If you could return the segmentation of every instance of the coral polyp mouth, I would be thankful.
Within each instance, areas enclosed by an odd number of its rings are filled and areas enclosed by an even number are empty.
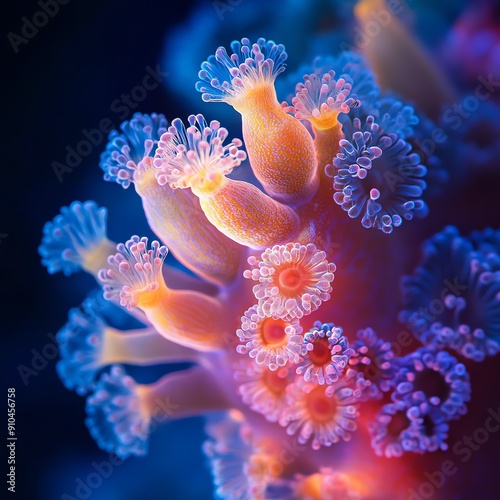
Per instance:
[[[387,427],[387,431],[390,436],[396,437],[400,435],[405,429],[407,429],[410,423],[405,411],[402,410],[395,413],[392,417]]]
[[[266,370],[264,377],[265,383],[267,387],[270,391],[276,395],[284,395],[289,382],[286,372],[284,373],[280,370],[276,371]]]
[[[284,291],[293,292],[299,289],[304,282],[304,278],[303,274],[299,269],[295,268],[288,268],[279,272],[279,282],[282,287]]]
[[[266,318],[263,322],[261,327],[261,331],[263,342],[268,345],[275,345],[273,346],[281,345],[286,342],[287,334],[285,330],[287,323],[282,320],[277,320],[270,318]]]
[[[442,374],[432,370],[424,370],[416,375],[414,383],[415,389],[421,391],[429,398],[437,397],[444,402],[450,396],[450,388]]]
[[[307,401],[307,407],[311,416],[311,419],[317,422],[323,423],[332,419],[336,412],[336,407],[335,400],[326,396],[324,388],[318,387],[310,392],[306,397]]]
[[[467,413],[472,394],[467,362],[479,362],[500,352],[500,232],[489,229],[466,237],[450,226],[424,242],[418,267],[401,281],[401,296],[396,295],[401,274],[416,258],[416,239],[430,228],[412,220],[426,218],[433,197],[449,174],[438,156],[426,146],[442,130],[421,113],[422,99],[410,105],[387,85],[385,71],[376,75],[364,55],[347,51],[317,59],[294,78],[295,95],[280,105],[274,84],[288,60],[284,46],[269,40],[244,38],[231,44],[231,51],[220,46],[201,66],[196,87],[205,103],[224,102],[240,113],[242,138],[228,140],[230,132],[216,119],[207,120],[201,113],[168,122],[164,114],[136,114],[111,135],[100,162],[106,180],[135,189],[156,240],[136,236],[116,245],[107,238],[106,211],[94,202],[74,202],[45,227],[40,253],[50,273],[86,270],[98,278],[106,304],[125,316],[124,324],[140,321],[141,328],[115,328],[97,301],[84,302],[58,335],[61,359],[57,371],[67,387],[87,396],[87,424],[100,447],[123,457],[146,454],[151,425],[169,419],[208,415],[210,440],[206,444],[220,498],[403,498],[416,466],[411,455],[447,450],[449,424]],[[397,15],[365,49],[367,57],[413,45],[407,38]],[[121,365],[147,366],[180,363],[152,384],[139,384]],[[426,85],[426,100],[440,95],[424,59],[410,51]],[[396,333],[398,317],[410,331]],[[362,8],[357,15],[367,22],[370,11]],[[389,467],[373,456],[394,459]],[[385,6],[384,0],[361,4]],[[389,480],[401,476],[400,485]],[[408,76],[398,73],[398,82]]]

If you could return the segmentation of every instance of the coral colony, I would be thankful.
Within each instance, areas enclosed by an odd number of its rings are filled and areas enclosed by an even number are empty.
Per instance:
[[[296,81],[295,93],[280,104],[273,83],[286,68],[286,47],[269,40],[244,38],[218,50],[201,64],[196,87],[204,101],[231,105],[241,116],[243,137],[232,139],[221,123],[198,114],[169,121],[163,114],[138,114],[111,133],[100,163],[106,181],[135,188],[157,241],[131,234],[129,241],[117,244],[107,239],[106,209],[91,201],[72,203],[45,226],[40,253],[49,273],[88,271],[102,284],[103,294],[89,296],[80,307],[70,310],[68,322],[58,334],[61,358],[56,368],[65,386],[87,397],[87,426],[100,448],[123,457],[147,454],[150,422],[207,414],[207,441],[203,447],[212,468],[216,491],[219,498],[268,499],[403,498],[416,475],[407,457],[447,449],[448,428],[464,415],[471,400],[471,384],[464,362],[480,362],[500,351],[500,232],[486,230],[467,236],[448,225],[424,243],[417,267],[406,277],[396,257],[398,246],[415,220],[427,216],[429,193],[437,192],[448,175],[444,162],[416,147],[432,127],[429,117],[378,83],[380,63],[374,44],[365,56],[348,51],[315,59]],[[189,361],[188,369],[171,372],[153,384],[139,384],[126,372],[126,365],[149,365]],[[433,100],[442,90],[432,67],[415,56],[417,49],[404,39],[416,69],[422,72]],[[120,329],[113,323],[117,314],[128,314],[140,328]],[[163,264],[168,252],[200,279]],[[396,339],[393,321],[398,318],[414,335]],[[251,182],[231,178],[232,169],[245,169]],[[360,3],[356,12],[360,24],[366,15]]]

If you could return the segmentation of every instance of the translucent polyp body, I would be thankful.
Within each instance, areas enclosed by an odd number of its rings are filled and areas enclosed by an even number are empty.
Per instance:
[[[226,409],[228,404],[223,394],[214,383],[210,373],[200,366],[196,366],[187,370],[168,374],[153,384],[147,385],[138,385],[137,390],[144,413],[150,417],[163,413],[166,417],[178,419],[202,414],[212,411],[218,411]],[[172,401],[165,410],[165,404],[160,404],[166,400],[168,402]]]
[[[228,179],[223,176],[217,188],[206,193],[199,193],[201,207],[210,222],[220,231],[239,243],[252,248],[265,248],[276,242],[284,242],[292,240],[299,230],[299,219],[296,213],[290,208],[275,201],[267,196],[254,186],[245,182]]]
[[[174,342],[170,342],[153,329],[147,330],[128,331],[124,332],[107,326],[103,332],[103,341],[102,352],[100,356],[100,365],[103,366],[120,363],[142,365],[149,365],[159,363],[191,361],[195,361],[197,357],[196,351],[191,350]]]
[[[169,340],[193,349],[201,351],[217,350],[223,347],[224,322],[228,320],[223,317],[221,303],[215,298],[196,291],[184,290],[171,290],[166,286],[162,273],[162,268],[168,249],[154,240],[148,250],[148,238],[133,236],[126,243],[117,245],[118,252],[108,258],[108,266],[100,271],[98,276],[104,287],[104,298],[118,302],[130,311],[137,307],[143,311],[147,319],[159,333]]]
[[[193,291],[181,290],[171,290],[161,283],[157,290],[144,292],[139,295],[138,307],[142,309],[148,319],[158,332],[166,338],[181,345],[201,351],[211,351],[221,349],[224,345],[224,323],[221,305],[217,299]]]
[[[256,85],[237,98],[231,100],[231,104],[242,116],[242,128],[245,145],[253,171],[267,193],[277,200],[291,204],[301,204],[310,200],[318,188],[317,166],[313,141],[308,131],[300,122],[286,113],[277,101],[275,89],[272,83],[264,82]]]
[[[243,250],[239,244],[219,232],[206,218],[201,208],[198,198],[187,190],[173,189],[168,185],[161,186],[157,183],[153,169],[148,169],[135,183],[136,192],[141,196],[146,217],[151,228],[155,233],[181,263],[201,277],[218,285],[226,285],[232,282],[236,276]]]

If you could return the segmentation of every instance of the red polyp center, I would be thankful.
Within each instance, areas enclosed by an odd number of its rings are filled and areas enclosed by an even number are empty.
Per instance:
[[[326,396],[324,387],[317,387],[307,394],[306,398],[307,402],[307,408],[312,420],[319,422],[325,422],[331,420],[336,412],[336,407],[335,398]]]
[[[279,277],[279,283],[281,287],[285,290],[294,291],[303,285],[303,276],[302,272],[298,269],[294,268],[286,268],[280,272]]]
[[[312,350],[308,352],[309,359],[314,365],[319,366],[323,366],[327,364],[331,361],[331,351],[329,343],[326,338],[319,338],[314,341]]]
[[[272,345],[285,343],[287,335],[285,329],[288,324],[284,320],[269,318],[263,320],[261,328],[261,333],[263,342],[268,345],[272,343]]]
[[[265,370],[264,377],[264,382],[267,387],[270,391],[276,395],[283,395],[289,382],[287,374],[289,372],[285,369],[276,371]],[[285,372],[282,371],[285,370]]]

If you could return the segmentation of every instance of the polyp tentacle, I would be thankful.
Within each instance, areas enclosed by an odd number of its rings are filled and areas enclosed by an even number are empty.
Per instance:
[[[171,290],[166,285],[161,271],[168,249],[154,240],[151,245],[152,249],[147,251],[147,239],[133,236],[130,240],[117,246],[118,253],[108,258],[108,267],[99,271],[99,278],[104,287],[105,298],[116,301],[129,309],[137,307],[143,310],[147,318],[159,333],[169,340],[194,349],[204,351],[216,350],[223,347],[224,320],[221,303],[217,299],[195,291],[181,290]]]

